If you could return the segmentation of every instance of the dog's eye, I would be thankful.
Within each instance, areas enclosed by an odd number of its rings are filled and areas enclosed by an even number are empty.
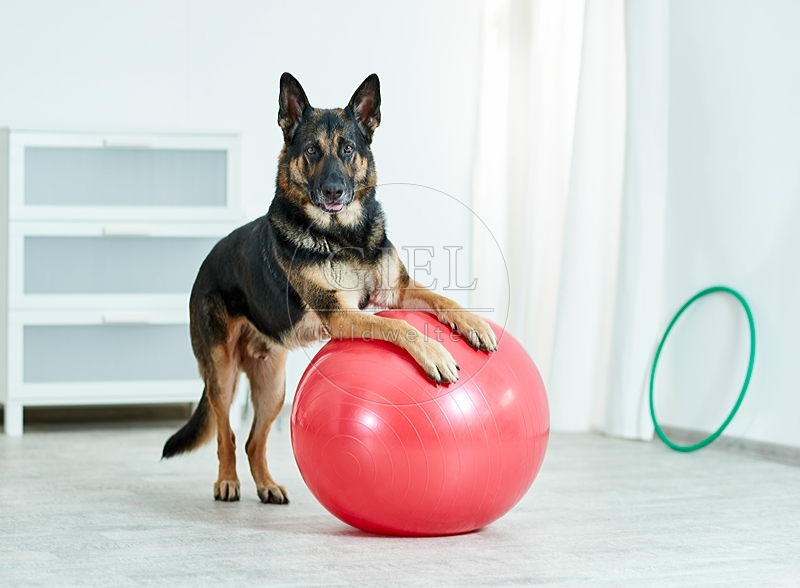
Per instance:
[[[353,151],[353,146],[349,144],[345,144],[343,147],[343,152],[346,154],[351,154]]]
[[[315,155],[317,152],[317,150],[315,146],[308,146],[305,151],[309,155]]]

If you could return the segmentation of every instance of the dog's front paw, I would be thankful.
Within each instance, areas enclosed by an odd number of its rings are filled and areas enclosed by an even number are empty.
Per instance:
[[[230,502],[237,501],[240,499],[240,485],[239,480],[236,479],[232,480],[218,480],[214,485],[214,500]]]
[[[452,356],[443,345],[436,341],[429,339],[425,339],[422,343],[421,348],[417,353],[413,354],[417,362],[427,374],[429,378],[437,384],[448,383],[455,383],[459,378],[458,373],[459,367]]]
[[[284,487],[277,484],[273,484],[263,487],[259,487],[257,490],[258,495],[262,503],[269,504],[288,504],[289,500],[287,492]]]
[[[495,333],[484,319],[473,313],[464,311],[455,313],[444,318],[444,322],[450,324],[451,328],[465,338],[469,345],[477,350],[492,352],[497,349],[497,339]]]

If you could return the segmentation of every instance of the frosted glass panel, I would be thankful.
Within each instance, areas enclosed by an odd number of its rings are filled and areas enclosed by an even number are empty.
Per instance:
[[[29,236],[24,238],[24,294],[176,294],[189,293],[201,263],[217,241],[217,237],[137,237],[133,236],[77,237],[61,237]]]
[[[186,380],[198,378],[196,363],[191,350],[188,325],[77,325],[39,326],[24,326],[24,383],[171,380]]]
[[[25,151],[25,204],[57,206],[225,206],[227,202],[227,152],[223,150],[183,150],[119,148],[27,147]]]

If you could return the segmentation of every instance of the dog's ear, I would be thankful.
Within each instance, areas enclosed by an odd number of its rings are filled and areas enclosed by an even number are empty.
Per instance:
[[[366,78],[354,93],[348,105],[348,107],[353,113],[358,124],[368,143],[371,143],[373,131],[379,126],[381,117],[380,112],[380,85],[378,76],[373,73]]]
[[[285,142],[288,143],[292,140],[294,133],[302,119],[305,112],[310,106],[307,97],[300,83],[290,74],[285,71],[280,78],[279,108],[278,119],[278,123],[283,131]]]

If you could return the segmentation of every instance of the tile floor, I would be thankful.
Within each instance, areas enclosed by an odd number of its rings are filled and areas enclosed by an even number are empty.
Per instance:
[[[370,536],[343,525],[326,512],[305,488],[292,459],[287,426],[276,432],[269,452],[275,478],[288,487],[293,503],[285,507],[259,504],[240,449],[243,500],[237,503],[216,503],[212,498],[216,453],[211,445],[185,457],[159,461],[162,443],[180,422],[126,422],[28,426],[23,438],[0,437],[0,586],[355,586],[543,585],[548,586],[800,586],[800,468],[709,448],[692,455],[676,454],[655,443],[628,442],[590,435],[553,434],[543,469],[529,493],[509,514],[480,532],[452,538],[404,539]]]

